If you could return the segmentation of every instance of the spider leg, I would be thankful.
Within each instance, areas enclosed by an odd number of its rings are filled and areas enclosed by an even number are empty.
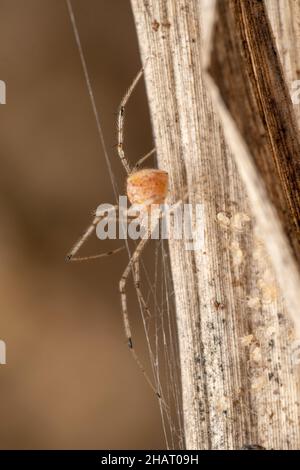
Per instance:
[[[138,259],[134,264],[133,268],[134,281],[134,285],[137,293],[138,299],[140,303],[143,307],[148,317],[150,317],[150,311],[148,306],[145,300],[140,287],[140,267]]]
[[[121,101],[118,112],[117,126],[118,134],[118,144],[117,146],[120,159],[127,173],[130,174],[131,172],[130,166],[125,155],[123,147],[124,139],[124,128],[125,108],[128,101],[133,91],[134,90],[143,74],[146,63],[145,65],[138,73],[127,91]]]
[[[178,208],[184,204],[188,198],[189,195],[187,189],[181,199],[179,199],[168,208],[168,210],[164,211],[160,214],[160,218],[162,219],[169,215],[174,215],[174,214]]]
[[[130,274],[132,269],[134,274],[135,284],[138,287],[137,290],[139,298],[144,305],[144,300],[140,290],[138,273],[136,270],[136,263],[138,263],[139,259],[146,244],[150,238],[150,232],[147,238],[141,240],[139,244],[133,254],[127,266],[124,271],[119,284],[119,289],[121,297],[122,311],[125,333],[127,340],[128,346],[130,350],[133,357],[148,383],[159,399],[161,399],[161,395],[154,386],[138,356],[133,346],[132,336],[130,323],[128,314],[127,305],[126,285]]]
[[[132,171],[133,172],[138,170],[144,161],[145,161],[156,152],[156,148],[154,148],[144,156],[139,159],[133,168]]]
[[[113,250],[98,254],[94,255],[90,255],[85,257],[72,257],[66,260],[69,261],[75,262],[82,261],[93,260],[98,259],[104,257],[110,256],[117,253],[121,251],[126,247],[124,245]]]
[[[101,215],[95,215],[93,221],[72,248],[66,257],[66,261],[78,261],[82,260],[89,259],[89,257],[79,258],[74,258],[74,256],[91,235],[94,231],[97,225],[110,211],[115,210],[118,206],[116,205],[105,211],[105,214]],[[101,255],[95,255],[96,257],[100,257],[108,255],[104,253]],[[117,249],[117,251],[120,251],[124,247]],[[110,252],[108,252],[108,254],[113,254]],[[116,252],[116,250],[113,251]]]
[[[127,304],[126,285],[130,274],[132,269],[135,264],[139,259],[145,246],[149,239],[148,237],[141,240],[130,259],[128,264],[125,269],[119,283],[119,289],[121,297],[122,313],[125,331],[126,336],[129,348],[133,349],[132,337],[130,324],[128,314],[127,308]]]

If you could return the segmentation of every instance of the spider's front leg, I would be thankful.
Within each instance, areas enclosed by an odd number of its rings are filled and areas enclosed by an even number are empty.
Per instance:
[[[146,313],[149,318],[150,316],[150,311],[142,293],[140,285],[141,284],[140,279],[140,269],[139,260],[137,260],[134,264],[133,270],[134,280],[134,284],[137,294],[140,305],[142,306]]]
[[[79,250],[82,246],[92,234],[96,228],[97,224],[112,211],[116,211],[119,205],[116,205],[105,211],[105,214],[97,215],[97,210],[93,221],[73,247],[66,257],[66,262],[73,261],[84,261],[94,259],[96,259],[114,254],[124,249],[124,246],[118,248],[107,252],[95,255],[83,257],[74,257]]]

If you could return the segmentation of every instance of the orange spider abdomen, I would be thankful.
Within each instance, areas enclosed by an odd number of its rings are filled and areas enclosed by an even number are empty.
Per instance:
[[[168,188],[168,173],[164,171],[156,169],[142,169],[130,174],[127,179],[127,195],[131,203],[145,206],[149,206],[152,204],[163,204],[167,196]]]

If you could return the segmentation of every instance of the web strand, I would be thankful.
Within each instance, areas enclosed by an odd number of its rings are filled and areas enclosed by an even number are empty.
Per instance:
[[[70,19],[72,25],[73,31],[79,54],[87,88],[92,108],[96,123],[98,133],[100,140],[101,145],[105,158],[111,181],[113,188],[116,201],[118,200],[118,192],[115,180],[106,146],[103,132],[99,114],[97,108],[95,99],[88,70],[78,29],[76,20],[73,9],[71,0],[66,0],[66,4],[67,6]]]

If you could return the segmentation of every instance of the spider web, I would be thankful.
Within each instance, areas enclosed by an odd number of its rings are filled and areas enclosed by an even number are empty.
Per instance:
[[[161,398],[156,397],[154,393],[152,398],[157,400],[160,410],[162,426],[167,449],[184,449],[184,441],[180,376],[179,353],[176,325],[176,311],[174,301],[174,292],[167,243],[164,239],[152,243],[153,254],[151,267],[141,259],[140,263],[141,287],[148,309],[142,304],[137,294],[137,302],[144,329],[144,337],[149,359],[150,367],[154,388],[158,391]],[[67,7],[73,30],[82,66],[88,92],[96,124],[101,146],[106,162],[116,201],[119,193],[107,150],[100,120],[89,75],[71,0],[66,0]],[[131,256],[131,251],[127,240],[125,240],[129,260]]]
[[[167,244],[166,240],[154,241],[154,266],[146,268],[143,262],[143,283],[144,291],[148,293],[146,299],[150,312],[150,318],[147,318],[142,306],[140,308],[152,368],[152,372],[156,386],[162,397],[162,403],[160,403],[160,409],[166,445],[168,449],[184,449],[183,419],[182,414],[179,351],[176,324],[176,313],[174,299],[174,292]]]

